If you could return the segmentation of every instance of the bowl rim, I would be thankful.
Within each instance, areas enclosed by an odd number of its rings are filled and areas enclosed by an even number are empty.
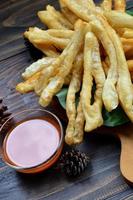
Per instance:
[[[60,129],[60,138],[59,143],[57,147],[57,148],[53,154],[46,160],[45,161],[33,166],[29,167],[24,167],[18,166],[11,164],[7,161],[6,160],[5,158],[4,160],[4,147],[3,147],[5,142],[6,142],[5,140],[7,136],[7,134],[5,137],[2,143],[2,159],[7,165],[16,170],[26,170],[30,169],[29,170],[41,167],[41,166],[46,164],[47,165],[50,161],[57,153],[60,148],[62,147],[64,139],[63,127],[61,122],[59,118],[53,113],[52,112],[45,109],[25,109],[25,110],[18,112],[15,113],[10,116],[12,117],[9,117],[9,119],[5,121],[3,125],[1,126],[0,130],[0,134],[2,134],[2,130],[7,123],[9,121],[15,117],[22,114],[23,113],[31,111],[38,111],[46,113],[50,115],[55,118],[58,124]]]

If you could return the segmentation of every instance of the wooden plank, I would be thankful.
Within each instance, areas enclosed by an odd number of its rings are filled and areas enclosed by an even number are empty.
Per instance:
[[[2,2],[0,6],[0,49],[1,53],[0,57],[0,61],[22,52],[26,50],[24,43],[23,37],[23,33],[28,27],[33,26],[38,26],[44,28],[46,28],[39,20],[37,16],[37,11],[42,10],[44,9],[47,4],[53,5],[57,5],[55,6],[58,7],[58,5],[57,1],[49,0],[48,1],[42,0],[30,1],[32,0],[28,0],[21,1],[23,0],[19,1],[15,1],[14,3],[7,1],[9,5],[5,6],[6,5],[5,1]]]

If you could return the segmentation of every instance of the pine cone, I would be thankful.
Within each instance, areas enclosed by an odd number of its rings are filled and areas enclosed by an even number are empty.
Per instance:
[[[66,175],[75,177],[76,176],[80,175],[87,167],[89,163],[90,160],[88,156],[85,155],[85,153],[83,153],[77,150],[73,149],[69,152],[68,151],[63,154],[60,159],[60,164],[62,168]]]
[[[8,119],[11,114],[12,113],[7,112],[8,109],[7,106],[3,105],[3,101],[4,100],[0,99],[0,129],[1,127]]]

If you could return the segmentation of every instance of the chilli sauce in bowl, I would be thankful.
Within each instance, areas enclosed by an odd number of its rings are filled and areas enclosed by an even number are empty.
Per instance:
[[[62,150],[63,144],[63,129],[60,121],[55,115],[48,111],[39,109],[29,109],[16,114],[7,120],[1,129],[1,135],[5,137],[2,138],[1,136],[2,156],[6,164],[20,172],[27,173],[37,173],[45,170],[51,166],[56,162],[60,155]]]

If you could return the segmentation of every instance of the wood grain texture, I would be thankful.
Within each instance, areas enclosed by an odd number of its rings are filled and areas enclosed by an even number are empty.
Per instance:
[[[86,171],[82,176],[75,179],[68,179],[65,175],[54,169],[51,169],[37,176],[28,176],[17,173],[3,163],[0,157],[0,200],[37,200],[41,199],[54,200],[72,200],[70,199],[79,200],[79,199],[86,200],[129,200],[133,200],[133,190],[126,183],[121,176],[119,168],[120,150],[120,142],[115,138],[108,135],[108,128],[104,135],[98,134],[86,135],[84,143],[76,147],[90,155],[91,159],[91,163]],[[58,5],[56,0],[1,0],[0,3],[0,74],[0,97],[3,97],[11,112],[15,113],[16,112],[28,108],[38,108],[38,99],[33,93],[25,95],[21,95],[15,91],[15,84],[21,80],[20,76],[25,67],[29,65],[32,61],[24,45],[22,34],[25,29],[30,26],[39,26],[43,27],[36,16],[37,10],[43,9],[46,4]],[[59,105],[57,100],[55,99],[47,109],[50,110],[59,116],[65,128],[65,123],[66,117],[65,112]]]

